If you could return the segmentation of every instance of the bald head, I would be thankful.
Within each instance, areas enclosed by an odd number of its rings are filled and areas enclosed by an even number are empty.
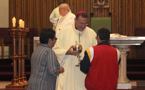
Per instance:
[[[67,3],[63,3],[59,5],[59,12],[61,16],[65,16],[70,10],[70,8],[68,4]]]

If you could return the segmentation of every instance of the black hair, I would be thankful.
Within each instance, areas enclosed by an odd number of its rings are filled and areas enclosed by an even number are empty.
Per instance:
[[[101,43],[108,44],[109,44],[110,38],[110,31],[106,28],[102,28],[97,31],[97,36],[100,38],[101,42]]]
[[[48,40],[50,39],[54,39],[55,38],[55,34],[56,34],[54,30],[51,28],[43,28],[40,33],[40,43],[44,44],[48,44]]]

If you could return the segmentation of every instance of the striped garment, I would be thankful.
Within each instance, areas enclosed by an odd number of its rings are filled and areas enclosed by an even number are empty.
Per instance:
[[[33,53],[31,59],[31,73],[28,84],[27,90],[55,90],[56,80],[58,73],[57,71],[60,66],[58,62],[55,54],[51,48],[48,48],[48,45],[42,44],[41,43]]]

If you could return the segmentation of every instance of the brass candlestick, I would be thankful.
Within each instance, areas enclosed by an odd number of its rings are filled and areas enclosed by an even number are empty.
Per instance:
[[[24,41],[26,33],[27,32],[29,31],[23,28],[17,28],[19,29],[14,29],[10,30],[10,34],[13,40],[13,48],[12,46],[13,50],[12,54],[13,66],[13,79],[11,83],[12,84],[7,85],[6,88],[24,88],[27,84],[27,82],[25,74],[25,58],[24,43],[25,45]]]
[[[11,84],[7,85],[6,88],[16,88],[20,86],[18,82],[18,72],[17,74],[18,70],[17,72],[18,68],[17,66],[18,62],[18,57],[16,48],[17,38],[17,29],[12,29],[11,31],[10,29],[10,34],[12,38],[13,42],[12,46],[13,50],[12,49],[13,53],[12,51],[13,55],[12,53],[13,67],[13,78]]]
[[[22,72],[21,73],[23,85],[27,85],[26,75],[25,74],[25,59],[26,57],[24,48],[25,46],[25,41],[24,43],[25,40],[26,32],[28,32],[28,29],[24,29],[26,30],[22,30],[22,32],[25,32],[21,34],[21,54],[22,68]]]

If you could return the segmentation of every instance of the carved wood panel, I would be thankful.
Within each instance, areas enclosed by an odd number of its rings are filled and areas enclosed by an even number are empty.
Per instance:
[[[9,13],[10,15],[9,20],[11,21],[11,18],[14,16],[19,19],[20,18],[24,19],[26,23],[26,27],[35,28],[39,29],[45,27],[51,27],[52,25],[49,21],[49,16],[52,10],[61,2],[66,2],[71,5],[70,6],[72,10],[73,13],[76,13],[78,10],[83,9],[87,11],[89,16],[91,13],[95,13],[95,16],[108,17],[108,14],[110,14],[112,19],[112,30],[110,30],[114,33],[118,33],[128,35],[135,35],[135,32],[136,28],[141,27],[145,27],[145,0],[9,0],[10,6]],[[132,56],[135,56],[135,53],[133,53]],[[9,26],[11,26],[11,22],[10,22]]]
[[[87,11],[90,16],[91,13],[96,12],[95,16],[107,16],[110,12],[112,19],[112,32],[129,35],[134,35],[134,32],[135,28],[140,27],[145,27],[145,0],[60,0],[66,2],[71,5],[70,6],[72,10],[72,12],[76,13],[78,10],[83,9]],[[60,2],[59,0],[10,0],[10,14],[9,21],[14,16],[19,19],[20,18],[24,19],[26,22],[26,26],[28,27],[39,28],[46,27],[50,27],[52,26],[50,22],[49,21],[49,16],[51,12]],[[104,7],[109,5],[109,9],[106,9],[100,8],[101,6],[96,6],[99,7],[100,9],[97,8],[96,11],[94,11],[94,5],[96,4],[102,5]],[[11,22],[10,25],[11,27]]]
[[[93,6],[92,5],[94,16],[99,17],[106,17],[110,16],[111,12],[111,0],[93,0],[92,4]]]

